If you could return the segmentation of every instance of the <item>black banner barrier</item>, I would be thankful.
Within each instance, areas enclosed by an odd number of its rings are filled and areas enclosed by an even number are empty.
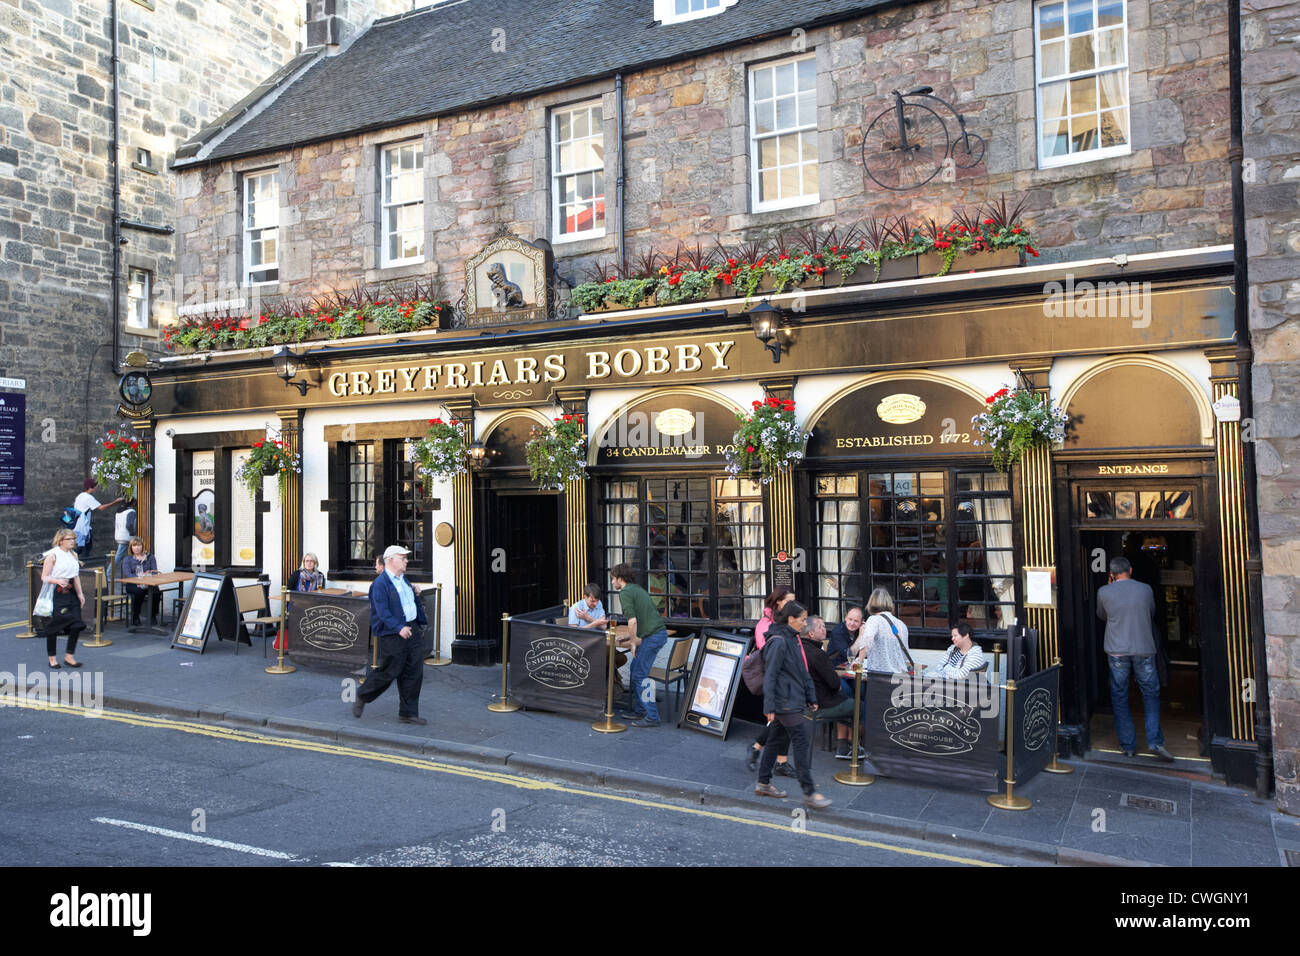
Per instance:
[[[967,681],[872,673],[865,678],[865,746],[871,763],[881,775],[947,785],[965,786],[985,792],[995,792],[1005,771],[1005,757],[1000,753],[999,716],[1001,708],[999,690],[980,677]]]
[[[1008,630],[1007,636],[1008,644],[1008,656],[1004,680],[1019,680],[1038,671],[1038,647],[1039,633],[1037,629],[1027,628],[1021,625],[1012,625]]]
[[[1054,753],[1060,664],[1055,664],[1047,669],[1016,680],[1012,720],[1012,738],[1014,745],[1012,757],[1014,783],[1020,786],[1050,763]]]
[[[601,628],[578,628],[552,623],[568,609],[557,607],[510,617],[508,686],[510,701],[525,707],[595,718],[604,713],[607,694],[607,632]]]
[[[706,627],[701,633],[702,643],[698,651],[688,685],[683,710],[677,723],[726,739],[738,688],[741,684],[741,666],[753,639]]]
[[[368,595],[335,595],[316,592],[291,592],[286,592],[287,608],[285,627],[287,641],[286,652],[296,663],[336,663],[354,669],[369,663],[370,604]]]

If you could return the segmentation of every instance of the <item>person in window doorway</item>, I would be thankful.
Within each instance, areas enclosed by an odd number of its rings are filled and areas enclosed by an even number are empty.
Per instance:
[[[1100,588],[1097,595],[1097,615],[1106,622],[1104,643],[1109,669],[1109,680],[1115,727],[1121,750],[1127,757],[1136,755],[1136,730],[1129,707],[1129,681],[1131,673],[1136,679],[1143,698],[1145,714],[1145,731],[1148,747],[1163,761],[1172,762],[1175,758],[1165,749],[1159,714],[1159,682],[1157,673],[1154,631],[1155,601],[1151,586],[1132,579],[1132,565],[1126,557],[1116,557],[1109,562],[1109,583]]]
[[[657,654],[667,641],[667,631],[663,620],[646,590],[634,583],[635,571],[625,563],[620,563],[610,570],[612,586],[619,595],[622,612],[627,618],[632,647],[636,650],[629,676],[631,699],[620,709],[620,716],[630,719],[633,727],[658,727],[660,723],[655,694],[655,685],[649,674]]]
[[[383,552],[384,572],[376,577],[370,588],[370,627],[379,645],[378,666],[369,670],[352,706],[353,717],[361,718],[365,705],[373,702],[396,680],[399,692],[399,723],[425,725],[428,721],[418,715],[419,699],[423,677],[425,652],[423,634],[428,622],[423,606],[405,575],[409,550],[393,544]]]

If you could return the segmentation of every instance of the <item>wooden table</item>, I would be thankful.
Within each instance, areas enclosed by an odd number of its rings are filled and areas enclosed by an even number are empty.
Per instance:
[[[178,596],[183,596],[183,583],[193,580],[194,574],[190,572],[174,572],[151,574],[138,577],[126,577],[117,579],[119,584],[130,584],[142,587],[157,587],[161,590],[172,585],[176,585],[178,592]],[[166,622],[165,608],[160,606],[160,615],[161,621]]]

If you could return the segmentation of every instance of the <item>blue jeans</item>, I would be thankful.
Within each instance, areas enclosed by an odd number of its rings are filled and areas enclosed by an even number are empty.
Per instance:
[[[667,640],[667,628],[661,629],[644,638],[636,649],[636,653],[630,668],[630,690],[636,697],[637,709],[643,709],[648,720],[660,720],[655,697],[654,681],[648,677],[656,656]]]
[[[127,553],[129,542],[117,542],[117,547],[114,559],[115,574],[119,577],[122,575],[122,563]]]
[[[1110,688],[1115,727],[1121,750],[1136,751],[1136,730],[1129,707],[1129,677],[1131,671],[1136,679],[1143,698],[1145,714],[1145,731],[1148,748],[1164,747],[1164,740],[1160,723],[1159,700],[1159,685],[1155,655],[1107,655],[1110,679]]]

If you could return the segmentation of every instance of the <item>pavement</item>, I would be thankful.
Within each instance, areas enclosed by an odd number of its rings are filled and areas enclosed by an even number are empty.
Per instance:
[[[210,640],[205,654],[170,649],[168,637],[111,626],[104,633],[111,647],[78,647],[83,677],[102,673],[103,707],[412,754],[663,800],[788,817],[800,805],[796,780],[773,778],[791,796],[782,802],[755,796],[745,756],[758,726],[735,720],[727,740],[666,724],[609,735],[592,731],[590,720],[539,711],[490,712],[501,691],[500,669],[453,665],[426,669],[419,713],[430,721],[425,728],[398,723],[395,687],[354,719],[342,693],[348,672],[299,664],[292,675],[267,675],[259,641],[251,648]],[[1144,866],[1285,866],[1300,859],[1300,819],[1276,812],[1273,802],[1213,780],[1203,763],[1181,760],[1170,767],[1143,757],[1067,761],[1074,774],[1039,774],[1015,790],[1034,804],[1027,812],[1003,811],[990,806],[984,793],[880,777],[867,787],[847,787],[831,778],[849,765],[823,750],[819,733],[814,744],[813,777],[834,806],[811,817],[866,833],[992,853],[1036,864]],[[0,585],[0,673],[48,673],[43,639],[15,639],[25,627],[8,627],[26,614],[26,586]]]

